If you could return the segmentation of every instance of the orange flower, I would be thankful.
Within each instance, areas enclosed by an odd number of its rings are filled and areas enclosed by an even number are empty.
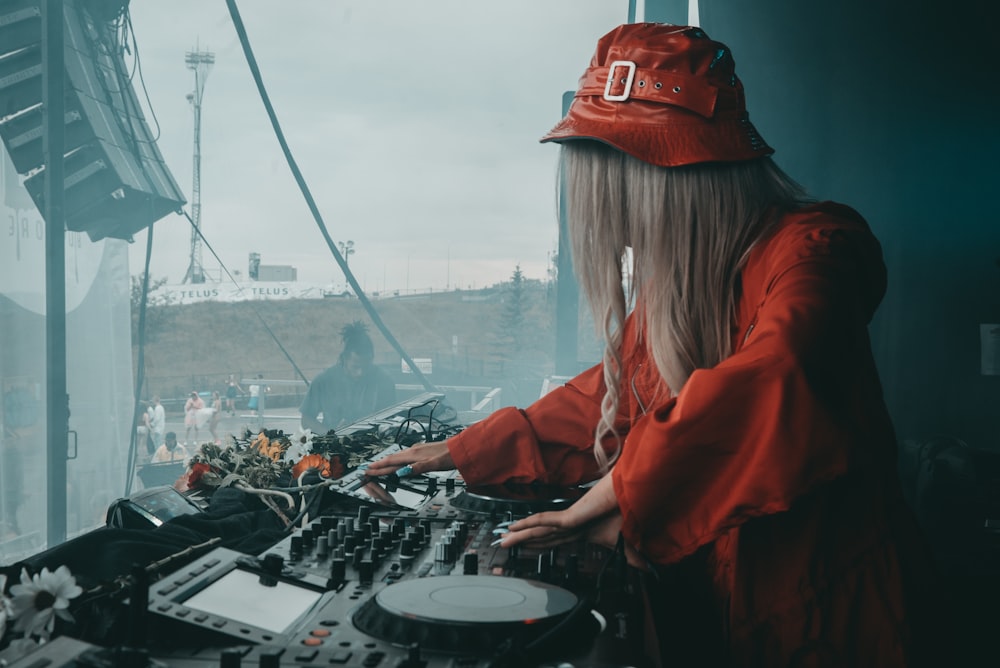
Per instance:
[[[311,469],[319,470],[321,476],[327,478],[331,477],[331,472],[330,463],[326,458],[319,454],[309,454],[302,458],[292,469],[292,474],[293,478],[298,479],[302,474]]]
[[[257,449],[259,453],[267,457],[273,461],[280,461],[282,457],[284,450],[281,440],[272,441],[261,431],[251,445]]]

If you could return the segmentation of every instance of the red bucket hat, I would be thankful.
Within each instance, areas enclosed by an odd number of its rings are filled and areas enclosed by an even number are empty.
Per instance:
[[[748,118],[742,84],[735,74],[735,63],[727,46],[711,39],[701,28],[657,23],[639,23],[619,26],[600,39],[589,67],[580,80],[578,90],[566,116],[540,142],[592,139],[603,142],[646,162],[665,167],[716,161],[742,161],[772,154],[773,150],[760,136]]]

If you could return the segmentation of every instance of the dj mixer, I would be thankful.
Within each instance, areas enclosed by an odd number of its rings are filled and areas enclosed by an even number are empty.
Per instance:
[[[335,509],[299,527],[282,541],[254,558],[219,547],[154,584],[149,591],[148,613],[174,638],[181,632],[189,638],[186,648],[157,655],[169,665],[272,666],[390,666],[400,668],[514,666],[642,666],[642,609],[634,574],[613,551],[582,542],[544,550],[503,548],[496,544],[497,528],[503,523],[541,510],[566,508],[583,490],[555,494],[551,489],[468,489],[454,473],[378,483],[355,471],[337,482]]]
[[[280,666],[331,666],[362,668],[640,667],[656,665],[646,657],[645,616],[638,571],[627,566],[623,553],[580,541],[549,549],[503,548],[496,541],[506,523],[537,512],[568,508],[586,489],[554,489],[541,486],[469,488],[455,471],[400,478],[368,479],[360,468],[329,484],[319,517],[304,517],[287,536],[256,556],[217,546],[172,570],[157,574],[128,600],[129,613],[145,640],[140,647],[99,647],[60,637],[11,668],[63,665],[105,667],[276,668]],[[392,445],[371,458],[370,462],[399,451],[401,446]]]

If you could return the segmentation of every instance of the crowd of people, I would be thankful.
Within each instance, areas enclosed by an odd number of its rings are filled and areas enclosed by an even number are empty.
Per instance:
[[[365,324],[358,320],[344,326],[340,332],[342,349],[335,363],[318,374],[311,382],[299,410],[301,414],[301,426],[320,435],[389,406],[396,401],[394,380],[387,372],[374,364],[374,346]],[[166,413],[158,395],[142,403],[137,422],[137,446],[144,454],[143,461],[163,461],[169,451],[169,461],[184,460],[195,451],[207,429],[211,442],[222,444],[219,426],[224,414],[235,418],[241,396],[246,398],[245,407],[254,426],[262,426],[267,397],[272,390],[262,373],[258,373],[244,388],[234,374],[230,374],[223,387],[210,393],[191,390],[183,402],[184,441],[178,443],[175,432],[165,433]]]

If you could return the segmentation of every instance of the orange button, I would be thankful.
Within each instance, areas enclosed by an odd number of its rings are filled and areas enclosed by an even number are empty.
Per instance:
[[[330,631],[326,629],[315,629],[310,632],[310,636],[319,637],[327,637],[331,635]]]
[[[319,646],[323,644],[323,640],[319,638],[310,637],[302,640],[302,644],[308,646]]]

